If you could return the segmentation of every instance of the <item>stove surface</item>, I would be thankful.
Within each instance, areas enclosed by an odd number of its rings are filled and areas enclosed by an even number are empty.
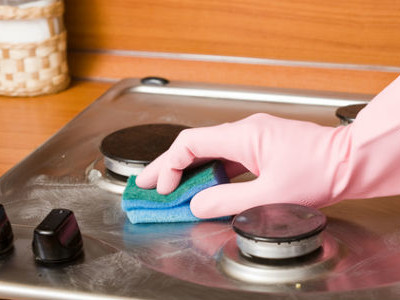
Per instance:
[[[0,257],[0,297],[15,299],[205,299],[360,299],[399,299],[400,292],[400,198],[396,197],[343,202],[322,210],[328,219],[326,247],[320,257],[329,256],[325,262],[310,266],[302,264],[282,269],[267,269],[272,279],[261,283],[229,276],[219,266],[222,246],[235,237],[230,222],[211,222],[131,225],[120,208],[120,192],[123,186],[118,183],[99,184],[92,176],[103,176],[103,157],[99,148],[104,137],[115,131],[132,126],[156,123],[179,124],[192,127],[206,126],[237,120],[257,112],[264,112],[282,117],[315,122],[323,125],[338,126],[339,122],[334,113],[339,106],[362,103],[372,97],[362,95],[312,94],[296,91],[285,91],[246,87],[171,83],[164,86],[141,84],[140,80],[127,79],[118,83],[34,152],[0,179],[0,199],[11,222],[14,233],[14,249],[10,254]],[[48,266],[35,263],[31,245],[34,229],[54,207],[73,210],[83,238],[84,257],[70,264],[57,266]],[[301,274],[292,278],[292,274]]]

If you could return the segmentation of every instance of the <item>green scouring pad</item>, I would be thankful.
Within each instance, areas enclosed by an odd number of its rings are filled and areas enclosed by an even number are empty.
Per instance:
[[[156,189],[141,189],[135,184],[136,176],[131,176],[128,180],[127,186],[122,196],[122,209],[126,212],[130,222],[134,224],[139,223],[185,222],[192,221],[199,221],[200,219],[194,216],[190,210],[190,201],[195,194],[205,189],[219,184],[228,183],[229,179],[226,174],[222,162],[218,161],[213,161],[204,165],[184,172],[179,186],[171,193],[167,195],[162,195],[157,193]]]

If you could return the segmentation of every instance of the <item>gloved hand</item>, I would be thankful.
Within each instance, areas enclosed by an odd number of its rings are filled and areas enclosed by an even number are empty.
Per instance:
[[[326,206],[341,200],[351,198],[362,198],[400,194],[400,79],[398,78],[374,99],[359,114],[354,123],[345,127],[324,127],[312,123],[279,118],[264,114],[256,114],[240,121],[209,127],[190,129],[183,131],[168,150],[148,166],[137,178],[136,183],[141,188],[156,188],[160,194],[167,194],[174,190],[179,183],[183,169],[199,161],[216,158],[225,160],[228,175],[235,176],[248,170],[258,177],[252,181],[219,185],[200,192],[192,199],[191,208],[194,215],[200,218],[211,218],[235,214],[252,207],[264,204],[282,202],[299,204],[316,207]]]

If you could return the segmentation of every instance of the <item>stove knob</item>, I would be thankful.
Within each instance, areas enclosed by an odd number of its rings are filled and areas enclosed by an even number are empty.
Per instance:
[[[53,209],[37,227],[35,227],[32,246],[36,262],[55,264],[53,263],[63,263],[70,262],[81,256],[83,252],[83,243],[80,231],[74,215],[72,211],[65,209]]]
[[[4,254],[12,249],[13,245],[13,234],[11,225],[7,216],[4,208],[2,204],[0,204],[0,255]]]

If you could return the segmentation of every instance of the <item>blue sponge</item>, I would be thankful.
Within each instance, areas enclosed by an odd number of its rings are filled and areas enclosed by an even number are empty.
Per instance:
[[[156,189],[141,189],[135,185],[136,176],[132,176],[128,179],[128,183],[122,196],[122,209],[126,212],[130,222],[134,224],[139,223],[185,222],[202,220],[192,214],[190,208],[190,201],[195,194],[205,189],[219,184],[228,183],[229,179],[225,172],[222,162],[218,161],[214,161],[200,167],[184,172],[180,185],[171,193],[167,195],[162,195],[157,193]]]

